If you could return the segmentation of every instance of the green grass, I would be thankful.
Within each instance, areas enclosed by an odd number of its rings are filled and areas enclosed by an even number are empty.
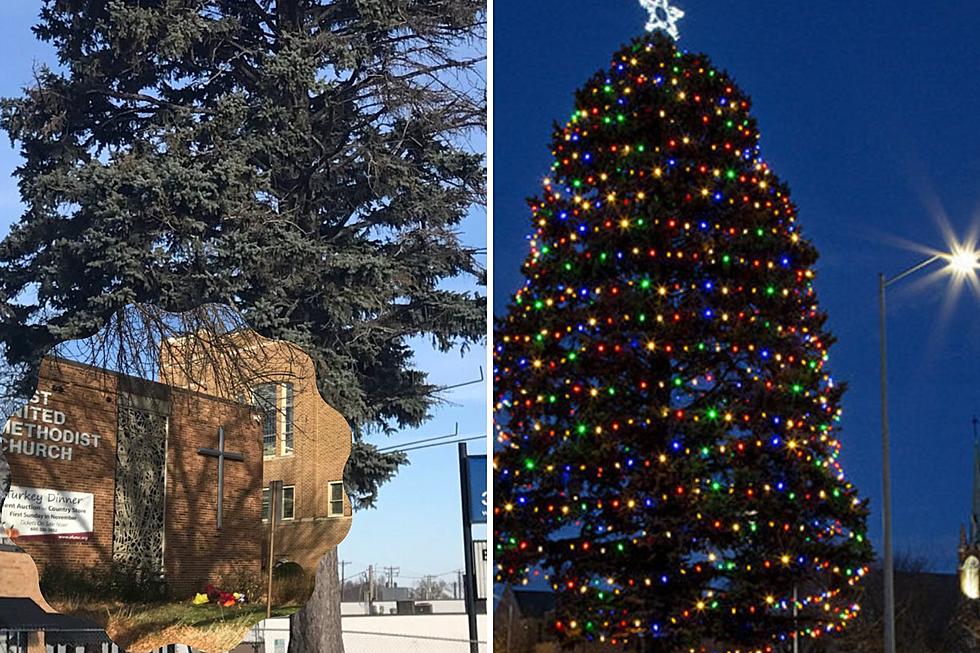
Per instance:
[[[224,608],[215,604],[194,605],[189,601],[168,603],[164,602],[140,604],[71,598],[59,601],[55,600],[52,604],[61,612],[104,621],[105,617],[124,619],[135,624],[179,625],[197,627],[207,627],[218,623],[245,621],[251,623],[266,618],[266,606],[262,604],[247,604]],[[271,614],[275,617],[288,616],[299,610],[301,605],[274,607]]]
[[[202,628],[224,623],[245,622],[251,625],[266,618],[266,606],[259,604],[223,608],[214,604],[198,605],[187,603],[129,605],[124,607],[128,619],[137,624],[179,625]],[[301,606],[287,606],[273,609],[272,613],[274,617],[288,616],[299,610]]]
[[[88,619],[102,627],[119,646],[132,651],[148,651],[170,643],[184,643],[201,650],[214,651],[228,650],[236,645],[250,628],[266,617],[266,607],[262,604],[249,604],[225,608],[214,604],[194,605],[190,602],[136,604],[119,602],[82,600],[76,598],[52,602],[52,606],[60,612]],[[288,616],[297,611],[301,605],[276,607],[271,613],[276,617]]]

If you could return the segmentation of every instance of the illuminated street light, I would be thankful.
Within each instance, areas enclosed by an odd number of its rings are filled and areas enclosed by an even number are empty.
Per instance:
[[[952,290],[955,294],[966,280],[976,289],[980,288],[977,272],[980,267],[980,254],[972,244],[965,246],[953,243],[950,253],[938,253],[890,278],[886,278],[884,274],[879,275],[881,376],[881,418],[883,462],[882,476],[883,490],[884,588],[884,629],[885,653],[895,653],[894,561],[892,537],[891,491],[888,414],[886,323],[886,289],[901,280],[942,260],[948,261],[948,265],[943,272],[952,275],[955,280]]]
[[[955,249],[948,257],[949,267],[954,273],[963,275],[971,273],[980,267],[978,260],[980,256],[978,252],[965,249]]]

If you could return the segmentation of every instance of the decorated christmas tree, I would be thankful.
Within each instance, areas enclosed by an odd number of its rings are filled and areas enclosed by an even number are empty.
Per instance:
[[[498,582],[546,584],[556,592],[555,632],[565,641],[598,640],[656,651],[774,651],[798,637],[823,637],[838,631],[858,613],[857,590],[873,554],[865,535],[867,507],[838,465],[842,387],[828,371],[829,333],[814,290],[816,250],[802,235],[788,188],[763,162],[749,98],[703,55],[680,51],[672,38],[680,12],[661,0],[647,0],[653,33],[631,42],[577,92],[575,110],[553,139],[554,165],[541,195],[531,201],[534,229],[523,285],[496,326],[495,379],[498,443],[495,458],[495,555]]]

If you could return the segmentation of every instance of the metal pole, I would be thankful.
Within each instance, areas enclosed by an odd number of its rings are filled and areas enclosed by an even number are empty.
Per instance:
[[[222,529],[223,521],[223,499],[224,477],[224,464],[225,436],[224,427],[220,425],[219,430],[218,465],[218,496],[216,521],[218,530]]]
[[[881,273],[879,280],[881,377],[880,381],[881,395],[881,429],[883,462],[882,467],[883,499],[883,533],[884,555],[883,568],[884,590],[884,653],[895,653],[894,592],[894,567],[892,537],[891,490],[888,412],[886,328],[886,290],[887,282],[885,276]]]
[[[373,606],[374,602],[374,569],[373,565],[369,565],[368,570],[368,614],[373,616],[374,612]]]
[[[793,594],[793,612],[794,622],[793,645],[793,653],[799,653],[799,638],[798,615],[798,589],[796,585],[794,585]]]
[[[270,525],[269,538],[268,576],[267,595],[267,619],[271,618],[272,614],[273,592],[273,572],[275,557],[274,553],[275,549],[275,528],[277,520],[279,514],[278,505],[280,501],[282,481],[271,481],[269,488],[269,499],[270,503],[269,518]]]
[[[473,549],[472,526],[470,510],[470,488],[467,461],[467,443],[458,443],[459,456],[463,526],[465,572],[464,581],[464,598],[469,625],[470,653],[479,653],[478,634],[476,612],[476,584],[473,555]]]

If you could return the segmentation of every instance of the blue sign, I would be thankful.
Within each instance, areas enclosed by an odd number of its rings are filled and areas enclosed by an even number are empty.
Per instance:
[[[470,518],[472,523],[487,523],[487,507],[488,503],[487,482],[487,455],[481,456],[467,456],[466,462],[467,466],[467,477],[469,482]]]

